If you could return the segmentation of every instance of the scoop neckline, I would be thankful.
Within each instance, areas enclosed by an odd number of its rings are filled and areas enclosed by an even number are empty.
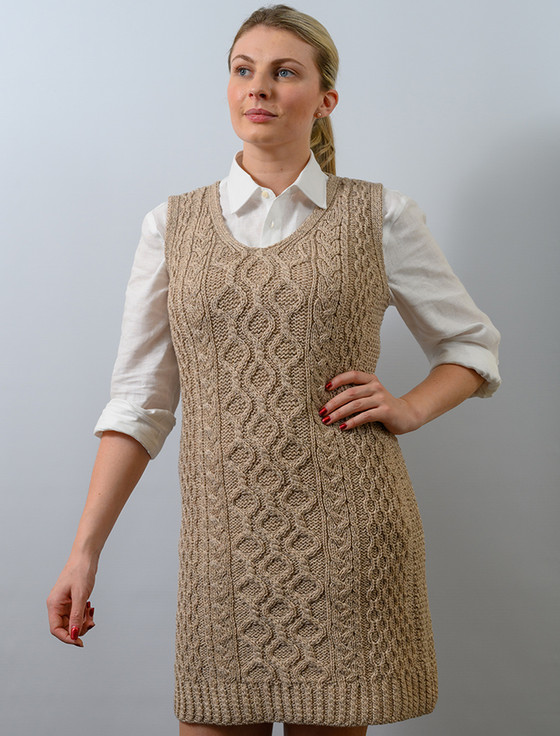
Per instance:
[[[250,252],[278,251],[304,237],[316,224],[329,209],[339,184],[339,179],[336,175],[327,173],[326,194],[326,208],[322,208],[316,205],[312,211],[293,233],[271,245],[265,246],[251,246],[238,241],[232,234],[227,225],[221,208],[219,187],[221,181],[217,181],[210,186],[209,209],[213,223],[222,240],[237,250],[245,253]]]

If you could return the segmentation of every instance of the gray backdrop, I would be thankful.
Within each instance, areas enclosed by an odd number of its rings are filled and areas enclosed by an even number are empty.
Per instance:
[[[49,634],[45,600],[66,560],[82,509],[98,441],[91,431],[109,396],[110,375],[118,344],[125,289],[144,214],[174,194],[221,179],[241,144],[231,129],[226,99],[226,53],[237,27],[259,3],[245,1],[98,0],[94,3],[24,0],[4,8],[0,44],[2,80],[2,311],[4,318],[1,521],[1,719],[5,734],[177,734],[172,706],[179,493],[176,465],[179,435],[177,426],[131,497],[103,551],[93,600],[97,625],[80,649],[61,644]],[[333,116],[339,174],[383,182],[416,198],[444,252],[474,298],[501,331],[502,388],[490,400],[474,399],[401,440],[416,492],[426,534],[428,583],[440,679],[439,701],[432,715],[368,730],[382,735],[552,734],[559,726],[558,431],[558,233],[560,4],[551,1],[472,0],[460,3],[443,0],[300,1],[295,6],[318,17],[329,29],[341,53],[340,102]],[[403,393],[426,375],[427,361],[393,309],[384,323],[380,377],[395,394]]]

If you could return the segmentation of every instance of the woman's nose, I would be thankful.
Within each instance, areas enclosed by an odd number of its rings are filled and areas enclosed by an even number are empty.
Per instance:
[[[269,89],[262,76],[255,76],[252,83],[250,90],[250,95],[254,97],[265,98],[269,95]]]

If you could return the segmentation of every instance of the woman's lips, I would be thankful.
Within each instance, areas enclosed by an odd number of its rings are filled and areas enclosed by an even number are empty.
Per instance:
[[[245,114],[251,121],[256,122],[260,122],[267,121],[272,119],[277,116],[267,110],[261,109],[249,109]]]

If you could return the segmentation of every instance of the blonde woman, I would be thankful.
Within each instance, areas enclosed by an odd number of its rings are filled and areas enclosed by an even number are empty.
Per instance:
[[[179,395],[183,412],[179,469],[182,499],[175,663],[175,708],[180,734],[271,734],[273,722],[282,722],[287,736],[365,734],[368,724],[390,723],[431,713],[438,695],[437,668],[424,569],[424,538],[418,507],[395,435],[415,430],[471,396],[490,396],[500,383],[497,365],[498,331],[468,296],[433,240],[418,206],[403,194],[368,181],[337,176],[330,116],[340,100],[335,85],[339,58],[331,37],[317,20],[282,4],[257,10],[242,24],[230,48],[228,98],[233,128],[243,143],[225,179],[170,198],[146,215],[127,293],[121,341],[113,374],[111,398],[94,430],[101,439],[86,503],[69,559],[47,600],[51,632],[62,641],[82,648],[84,635],[94,624],[90,602],[101,550],[128,497],[174,425]],[[375,375],[381,320],[388,305],[395,305],[430,359],[429,376],[398,398]]]

